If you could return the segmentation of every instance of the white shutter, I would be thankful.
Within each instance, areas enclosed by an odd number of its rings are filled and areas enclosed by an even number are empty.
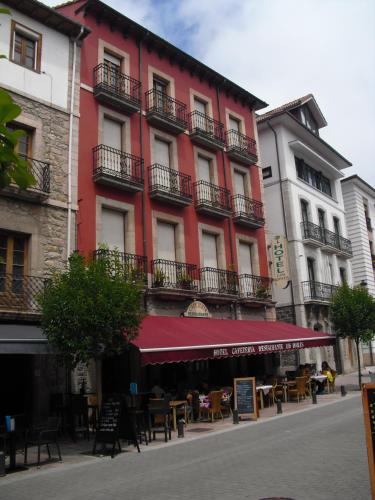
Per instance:
[[[157,163],[166,167],[170,167],[170,145],[168,142],[155,138],[154,145],[154,159],[155,163]]]
[[[201,113],[206,114],[206,103],[200,100],[195,98],[194,101],[194,106],[195,110]]]
[[[159,221],[157,225],[157,255],[159,259],[164,259],[174,261],[176,261],[175,242],[175,225]]]
[[[125,241],[124,218],[124,213],[106,208],[102,207],[102,215],[101,236],[100,243],[103,243],[109,246],[110,250],[116,248],[123,253],[125,250]]]
[[[240,274],[252,274],[251,250],[251,245],[244,243],[240,243],[239,246],[239,260]]]
[[[104,55],[104,62],[108,63],[112,63],[111,64],[119,67],[120,68],[122,60],[122,59],[111,54],[107,52],[105,52]]]
[[[209,267],[217,269],[218,268],[217,251],[217,236],[212,234],[207,233],[203,233],[203,267]]]
[[[198,172],[199,180],[203,180],[209,182],[211,182],[210,169],[210,160],[207,159],[200,156],[198,156]]]
[[[103,144],[122,151],[122,124],[114,120],[104,117],[103,126]]]
[[[231,117],[229,117],[229,129],[231,130],[235,130],[236,132],[240,132],[240,124],[239,120],[235,119]]]
[[[245,196],[245,176],[242,172],[234,171],[234,184],[235,194]]]

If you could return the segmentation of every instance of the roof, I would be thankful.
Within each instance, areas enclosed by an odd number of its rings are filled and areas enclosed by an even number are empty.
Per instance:
[[[81,39],[88,35],[91,30],[80,23],[73,20],[40,2],[36,0],[3,0],[3,3],[16,10],[32,18],[53,29],[71,37],[77,37],[82,32]]]
[[[142,365],[157,364],[205,359],[212,359],[248,355],[263,354],[334,344],[334,337],[328,334],[282,322],[272,321],[230,320],[199,318],[153,316],[147,316],[142,323],[139,336],[133,343],[140,349]]]
[[[106,4],[99,0],[88,0],[77,7],[76,14],[83,12],[85,17],[89,14],[97,18],[99,22],[108,21],[113,31],[117,26],[125,37],[132,35],[143,42],[150,51],[154,50],[162,57],[168,58],[181,68],[184,68],[192,73],[197,74],[199,78],[205,79],[211,84],[217,85],[222,91],[232,95],[232,97],[249,106],[256,111],[266,107],[267,103],[252,94],[183,51],[117,11]],[[77,0],[62,5],[67,5],[77,3],[83,0]]]
[[[362,179],[362,178],[355,174],[356,175],[352,175],[341,180],[342,183],[351,182],[356,182],[363,185],[364,188],[369,191],[374,195],[375,195],[375,188]]]
[[[257,122],[261,123],[271,118],[282,114],[292,110],[305,104],[309,105],[309,107],[314,116],[317,121],[319,128],[321,128],[327,125],[327,123],[312,93],[309,94],[289,102],[283,105],[273,109],[261,115],[257,116]]]

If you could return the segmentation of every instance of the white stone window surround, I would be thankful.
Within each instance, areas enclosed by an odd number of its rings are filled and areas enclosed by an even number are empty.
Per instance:
[[[190,99],[190,110],[191,112],[195,111],[195,98],[205,103],[206,105],[206,113],[209,117],[213,118],[213,112],[212,99],[206,95],[199,92],[192,88],[189,89]]]
[[[198,235],[199,239],[200,259],[200,268],[204,267],[203,242],[204,233],[215,235],[217,239],[217,255],[218,265],[219,269],[225,270],[227,269],[225,249],[224,229],[219,227],[206,224],[202,223],[198,223]]]
[[[225,108],[226,126],[226,130],[230,130],[231,129],[230,124],[230,118],[232,118],[236,120],[238,120],[240,128],[240,133],[246,135],[246,129],[244,116],[228,108]]]
[[[149,128],[150,146],[151,164],[155,164],[155,139],[159,139],[169,143],[170,151],[170,167],[178,171],[179,169],[178,154],[177,141],[176,137],[169,134],[156,128],[151,127]]]
[[[298,217],[300,222],[303,222],[302,211],[302,203],[305,203],[307,208],[308,222],[314,222],[314,219],[311,207],[311,202],[307,197],[300,194],[298,194],[298,202],[299,212]]]
[[[135,254],[135,217],[134,215],[135,209],[134,205],[105,197],[97,196],[96,199],[96,248],[98,248],[101,242],[100,240],[102,232],[102,207],[118,211],[124,214],[125,226],[125,253]]]
[[[40,73],[41,71],[42,44],[42,34],[12,19],[11,26],[11,32],[10,49],[9,60],[15,64],[19,64],[27,69]],[[17,33],[26,38],[35,42],[34,68],[30,68],[21,63],[17,63],[14,59],[15,47],[15,37]]]
[[[167,93],[170,97],[175,98],[175,78],[170,75],[166,73],[151,65],[148,65],[148,90],[149,90],[153,89],[153,85],[154,77],[159,78],[167,83]]]
[[[103,63],[105,58],[104,56],[106,51],[107,52],[112,55],[121,59],[121,72],[129,76],[130,60],[130,55],[126,52],[111,44],[103,39],[98,39],[98,63]]]
[[[107,117],[124,125],[122,128],[122,142],[123,146],[122,148],[124,152],[131,153],[131,136],[130,127],[131,121],[130,117],[106,107],[100,105],[98,108],[98,145],[103,144],[103,138],[104,118]]]
[[[33,115],[29,115],[23,111],[19,117],[13,122],[16,127],[19,126],[20,128],[24,127],[28,128],[32,132],[31,137],[31,141],[32,157],[36,159],[41,161],[45,161],[44,151],[45,147],[43,136],[43,122],[41,118],[37,118]]]
[[[248,235],[240,234],[236,234],[236,243],[237,261],[239,265],[240,246],[241,243],[248,244],[251,248],[251,263],[253,275],[260,275],[259,253],[258,244],[258,240],[254,237]],[[238,267],[238,272],[240,272],[239,266]]]
[[[199,172],[198,161],[199,156],[206,159],[210,161],[210,171],[212,179],[211,182],[217,186],[219,186],[218,177],[217,159],[215,153],[208,152],[207,150],[194,146],[193,149],[194,158],[195,172],[195,180],[198,181],[200,180],[199,176]]]
[[[236,171],[242,174],[245,178],[244,186],[245,188],[245,196],[249,198],[252,198],[252,190],[250,174],[249,169],[245,167],[244,166],[232,161],[230,161],[231,170],[232,176],[232,194],[234,195],[238,194],[235,192],[234,175]]]
[[[152,212],[152,230],[153,252],[153,259],[157,259],[158,251],[158,221],[163,222],[171,224],[175,226],[175,247],[176,261],[181,262],[186,262],[185,251],[184,223],[183,218],[167,213],[154,210]]]

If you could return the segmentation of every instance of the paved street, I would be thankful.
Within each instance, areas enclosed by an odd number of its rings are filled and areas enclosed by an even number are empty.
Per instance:
[[[115,499],[138,500],[166,500],[170,499],[189,500],[205,500],[217,498],[234,500],[247,499],[258,500],[265,497],[282,496],[298,500],[368,500],[370,496],[366,450],[364,441],[360,394],[328,405],[259,423],[236,426],[233,431],[208,436],[202,439],[183,443],[179,440],[174,440],[174,445],[136,453],[124,453],[113,460],[107,458],[97,461],[42,470],[23,475],[15,475],[0,479],[0,500],[62,499],[87,500],[111,500]]]

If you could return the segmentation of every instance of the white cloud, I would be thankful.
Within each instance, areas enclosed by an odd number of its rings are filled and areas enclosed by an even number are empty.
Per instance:
[[[110,5],[178,45],[184,44],[182,48],[267,102],[273,107],[311,92],[314,94],[329,124],[321,132],[322,137],[353,163],[354,167],[346,172],[350,174],[356,173],[375,186],[375,169],[372,152],[375,135],[375,40],[373,28],[375,24],[375,2],[371,0],[254,0],[137,0],[106,0]]]

